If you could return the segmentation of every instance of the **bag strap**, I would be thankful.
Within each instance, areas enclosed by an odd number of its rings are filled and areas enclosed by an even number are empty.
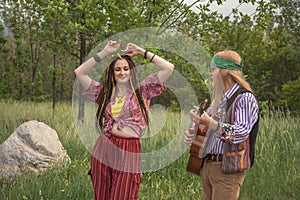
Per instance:
[[[250,93],[252,92],[244,88],[240,87],[227,101],[226,108],[226,113],[231,106],[233,102],[234,102],[238,95],[248,92]]]
[[[230,124],[234,124],[235,117],[235,113],[236,103],[238,101],[242,94],[237,94],[239,95],[234,95],[236,96],[233,102],[231,102],[231,106],[229,106],[230,112],[231,110],[229,120]],[[227,109],[226,112],[228,111]]]

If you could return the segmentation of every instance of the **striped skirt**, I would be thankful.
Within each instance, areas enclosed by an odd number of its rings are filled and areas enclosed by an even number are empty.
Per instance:
[[[138,192],[141,178],[140,177],[140,155],[141,147],[140,143],[139,138],[125,138],[117,136],[112,135],[109,137],[102,133],[97,140],[93,152],[91,162],[91,168],[90,173],[92,181],[94,193],[94,200],[129,200],[138,199]]]

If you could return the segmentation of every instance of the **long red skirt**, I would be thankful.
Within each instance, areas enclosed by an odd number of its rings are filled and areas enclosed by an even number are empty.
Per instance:
[[[92,181],[94,193],[94,200],[129,200],[138,199],[138,194],[139,186],[141,181],[140,174],[140,157],[141,147],[140,142],[138,138],[128,138],[118,137],[113,135],[109,137],[102,133],[97,140],[93,152],[91,162],[91,168],[90,173]]]

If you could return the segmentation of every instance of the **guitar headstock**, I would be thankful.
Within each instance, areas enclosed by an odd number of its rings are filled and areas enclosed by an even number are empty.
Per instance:
[[[208,101],[209,100],[205,99],[204,100],[200,105],[198,111],[197,109],[197,114],[201,116],[203,113],[205,109],[206,105]]]

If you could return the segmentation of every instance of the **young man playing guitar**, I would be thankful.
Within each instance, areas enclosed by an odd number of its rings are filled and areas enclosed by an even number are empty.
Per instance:
[[[259,111],[257,101],[252,93],[251,87],[244,79],[242,73],[242,61],[240,55],[233,51],[227,50],[215,54],[212,59],[210,76],[213,84],[213,96],[212,101],[208,109],[200,115],[194,109],[190,111],[190,118],[196,127],[207,127],[207,129],[205,145],[201,147],[202,152],[198,155],[203,157],[203,165],[201,171],[203,194],[204,200],[237,200],[239,196],[241,186],[244,180],[247,170],[253,165],[254,157],[254,145],[258,128]],[[195,128],[189,128],[185,133],[185,145],[191,145],[196,134]]]

